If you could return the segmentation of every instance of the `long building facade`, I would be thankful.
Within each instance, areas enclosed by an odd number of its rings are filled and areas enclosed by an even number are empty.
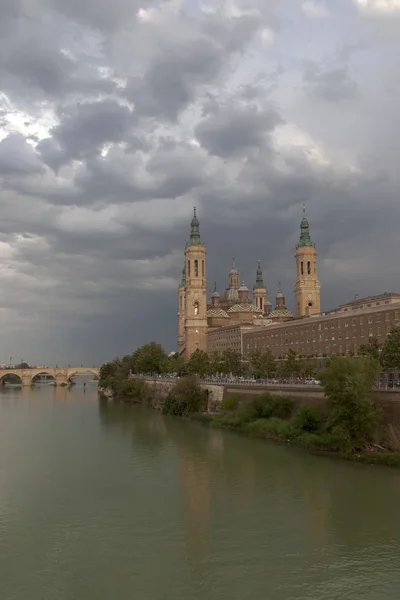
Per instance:
[[[296,309],[295,317],[287,308],[284,294],[280,286],[276,297],[274,309],[269,299],[260,262],[258,261],[252,297],[244,281],[240,277],[234,261],[229,274],[229,285],[222,294],[218,293],[216,283],[211,298],[207,299],[206,248],[200,237],[199,224],[195,207],[191,227],[190,239],[185,248],[185,263],[178,291],[178,351],[187,361],[196,349],[212,352],[220,352],[229,348],[241,353],[245,359],[252,351],[270,348],[276,358],[284,358],[290,348],[302,357],[316,358],[358,353],[359,347],[373,337],[383,342],[394,326],[400,325],[400,294],[384,294],[363,298],[358,298],[329,312],[321,313],[320,292],[317,264],[317,248],[311,237],[304,206],[300,227],[300,236],[295,250],[296,276],[293,290]]]

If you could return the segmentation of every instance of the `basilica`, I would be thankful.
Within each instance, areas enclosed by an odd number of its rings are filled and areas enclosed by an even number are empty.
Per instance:
[[[190,238],[185,247],[185,262],[178,291],[178,351],[187,361],[196,349],[210,350],[210,339],[218,337],[219,332],[224,335],[233,324],[248,329],[258,329],[300,318],[320,314],[320,285],[317,275],[317,254],[316,247],[310,236],[308,223],[303,206],[303,215],[300,226],[300,237],[296,247],[296,278],[294,286],[296,309],[295,317],[287,308],[284,293],[279,285],[274,308],[268,297],[260,261],[258,261],[252,295],[238,271],[234,259],[229,275],[229,286],[222,294],[218,293],[216,283],[210,298],[207,297],[206,248],[201,239],[198,220],[195,207],[191,227]]]

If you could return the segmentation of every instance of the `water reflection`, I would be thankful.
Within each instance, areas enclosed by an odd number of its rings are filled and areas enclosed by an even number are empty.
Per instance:
[[[291,581],[286,587],[289,591],[302,579],[314,585],[321,598],[331,598],[336,586],[355,586],[350,573],[367,561],[370,569],[376,568],[387,574],[386,585],[394,585],[394,572],[399,577],[395,557],[400,549],[400,534],[397,515],[400,498],[400,477],[396,471],[310,455],[297,449],[245,438],[233,433],[205,428],[198,424],[174,418],[167,418],[147,408],[116,405],[100,401],[100,415],[104,427],[132,428],[132,450],[149,449],[160,456],[167,450],[173,450],[178,470],[187,540],[187,552],[194,571],[201,576],[209,569],[217,548],[223,543],[238,563],[250,555],[258,562],[268,557],[279,565],[292,564]],[[325,581],[323,590],[315,580],[315,569],[319,578],[326,568],[334,569],[334,579]],[[365,597],[372,597],[366,584]],[[283,570],[281,575],[285,581],[288,575]]]

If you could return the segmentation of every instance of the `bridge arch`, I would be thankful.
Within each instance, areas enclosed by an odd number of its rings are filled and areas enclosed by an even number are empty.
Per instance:
[[[40,375],[45,375],[52,378],[54,380],[55,380],[55,376],[54,373],[50,372],[52,370],[48,370],[44,369],[43,371],[38,371],[33,374],[31,378],[31,383],[34,383],[37,377],[42,376]]]
[[[99,374],[99,370],[95,368],[89,368],[81,367],[83,368],[79,368],[68,370],[67,375],[67,379],[68,381],[73,377],[77,375],[91,375],[97,378]]]
[[[0,385],[2,385],[6,382],[4,382],[4,378],[9,375],[12,375],[18,378],[18,383],[23,386],[23,379],[22,372],[21,370],[9,369],[11,370],[6,370],[1,372],[0,379]]]

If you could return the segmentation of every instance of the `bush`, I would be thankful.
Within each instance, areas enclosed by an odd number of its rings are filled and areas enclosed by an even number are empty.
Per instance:
[[[258,437],[272,437],[284,440],[292,440],[297,436],[297,432],[290,421],[284,420],[276,417],[272,417],[268,419],[262,418],[247,424],[245,427],[245,431]]]
[[[179,379],[164,401],[163,406],[163,413],[180,416],[187,416],[191,414],[205,410],[206,406],[206,393],[201,387],[196,376],[188,376],[181,379]]]
[[[255,419],[268,419],[274,417],[281,419],[287,419],[291,416],[293,409],[293,402],[289,397],[281,396],[274,396],[268,393],[253,397],[252,405],[255,415]]]
[[[328,432],[321,431],[318,433],[304,432],[299,435],[299,440],[301,444],[307,448],[317,450],[330,451],[335,452],[343,450],[343,440],[338,436]]]
[[[318,411],[315,406],[311,405],[302,405],[297,412],[293,419],[293,424],[296,429],[307,432],[315,432],[319,430],[321,426],[321,417]]]
[[[126,379],[120,383],[117,390],[118,397],[125,398],[134,399],[140,401],[147,401],[149,394],[149,389],[147,384],[144,380],[140,379]]]
[[[223,410],[232,411],[237,409],[239,404],[239,399],[238,394],[232,393],[233,394],[229,394],[222,400],[221,407]]]
[[[325,392],[329,414],[327,426],[334,434],[342,438],[343,444],[349,451],[361,448],[367,443],[375,441],[379,430],[380,414],[372,399],[372,387],[379,371],[379,365],[376,360],[370,357],[338,357],[331,360],[328,367],[321,375],[321,381],[325,388]]]

